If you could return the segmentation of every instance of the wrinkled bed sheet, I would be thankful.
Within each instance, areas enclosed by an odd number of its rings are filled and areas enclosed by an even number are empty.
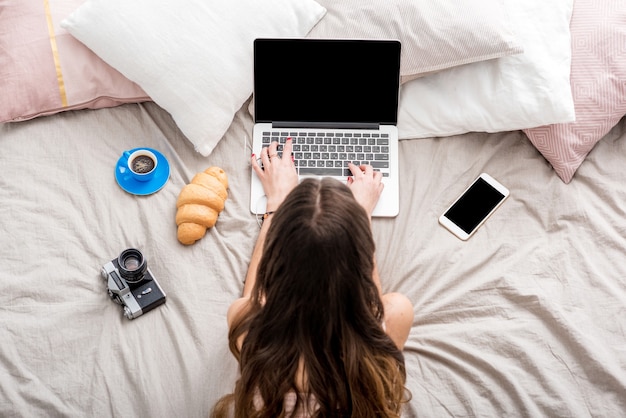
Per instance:
[[[172,417],[206,417],[213,403],[235,385],[237,366],[227,347],[226,308],[242,291],[242,281],[259,228],[249,211],[250,167],[243,137],[251,135],[252,121],[244,106],[214,153],[207,159],[196,153],[166,113],[153,103],[90,111],[71,112],[21,123],[0,125],[0,417]],[[411,396],[405,417],[481,417],[522,416],[613,417],[626,415],[626,121],[622,121],[591,153],[569,186],[563,183],[521,132],[490,134],[475,133],[449,138],[401,141],[401,211],[396,219],[374,219],[373,227],[384,290],[404,292],[415,304],[415,318],[405,353]],[[168,297],[166,305],[129,322],[106,293],[99,269],[128,246],[140,248]],[[177,243],[175,220],[177,194],[195,173],[215,164],[230,175],[229,198],[216,226],[199,242],[189,247]],[[437,217],[472,180],[484,170],[511,189],[511,197],[468,242],[462,242],[437,224]],[[134,197],[117,187],[113,169],[123,150],[146,145],[162,152],[171,164],[170,180],[158,194]]]

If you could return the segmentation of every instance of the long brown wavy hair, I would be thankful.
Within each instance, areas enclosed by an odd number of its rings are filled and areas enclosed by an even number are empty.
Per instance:
[[[312,395],[320,409],[309,411],[313,417],[397,417],[410,394],[405,387],[406,374],[403,355],[382,328],[384,307],[373,277],[375,247],[367,214],[354,198],[347,186],[333,179],[306,179],[291,192],[275,214],[268,232],[249,306],[234,322],[229,333],[229,347],[239,362],[241,375],[233,394],[223,397],[215,406],[212,417],[231,416],[234,405],[234,417],[285,417],[284,400],[289,392],[299,393],[296,382],[299,363],[303,364],[306,376],[304,392],[298,394],[295,410],[303,410]],[[241,335],[245,335],[240,351],[236,342]]]

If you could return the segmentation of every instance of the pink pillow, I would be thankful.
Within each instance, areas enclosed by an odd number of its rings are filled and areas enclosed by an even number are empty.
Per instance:
[[[141,88],[120,74],[59,26],[61,21],[84,2],[84,0],[32,1],[0,1],[0,122],[19,121],[73,109],[113,107],[125,103],[151,100]]]
[[[576,122],[552,125],[528,129],[524,131],[534,145],[550,163],[559,177],[566,183],[570,182],[575,173],[595,144],[613,128],[626,113],[626,2],[622,0],[576,0],[570,25],[572,40],[572,65],[570,78],[576,113]]]

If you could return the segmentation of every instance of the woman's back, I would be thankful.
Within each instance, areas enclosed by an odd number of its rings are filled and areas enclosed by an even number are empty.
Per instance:
[[[401,348],[409,330],[398,332],[400,344],[395,344],[383,328],[385,301],[381,291],[374,259],[375,246],[371,233],[369,215],[347,186],[329,178],[320,181],[305,180],[291,190],[270,220],[271,226],[264,223],[247,279],[254,281],[254,286],[244,288],[244,297],[233,303],[229,311],[230,347],[239,361],[241,374],[232,397],[223,399],[216,409],[216,416],[224,413],[229,402],[234,403],[236,417],[266,417],[289,416],[293,411],[326,417],[384,417],[399,416],[402,404],[408,400],[404,385],[406,376]],[[263,175],[272,175],[269,163]]]

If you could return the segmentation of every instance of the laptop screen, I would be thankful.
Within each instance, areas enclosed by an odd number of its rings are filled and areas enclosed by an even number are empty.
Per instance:
[[[328,40],[306,39],[256,39],[254,46],[254,86],[255,122],[379,123],[396,125],[397,119],[400,57],[400,42],[383,40]]]

